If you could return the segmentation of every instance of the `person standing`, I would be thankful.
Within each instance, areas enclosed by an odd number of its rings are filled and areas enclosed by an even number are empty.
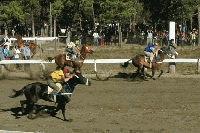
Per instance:
[[[148,29],[147,36],[147,46],[150,44],[152,44],[152,31],[149,31]]]
[[[72,34],[70,30],[70,28],[68,28],[66,35],[67,36],[66,40],[66,44],[70,43],[71,42],[71,38]]]
[[[30,56],[31,52],[30,53],[29,43],[25,43],[25,46],[23,50],[24,57],[22,58],[25,60],[30,60]],[[25,72],[26,71],[30,70],[30,64],[26,63],[24,65]]]
[[[8,59],[9,56],[9,52],[8,45],[4,45],[4,58],[7,59]]]
[[[183,48],[184,47],[185,39],[185,33],[184,30],[181,34],[181,47]]]
[[[4,52],[3,54],[4,51],[3,44],[0,44],[0,60],[3,60],[4,58]]]
[[[94,31],[93,35],[94,39],[94,43],[97,47],[99,45],[99,41],[98,38],[99,40],[99,35],[97,31]]]
[[[11,59],[14,60],[19,60],[19,54],[21,54],[20,50],[19,50],[18,46],[15,46],[10,53],[12,54],[10,55],[13,55]],[[16,64],[16,69],[20,69],[20,64]]]

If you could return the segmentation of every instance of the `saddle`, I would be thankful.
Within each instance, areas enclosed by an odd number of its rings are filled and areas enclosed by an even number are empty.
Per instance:
[[[53,90],[50,86],[48,86],[48,90],[47,94],[52,94]],[[56,87],[57,85],[59,87],[59,91],[58,91],[59,93],[62,89],[62,84],[60,83],[56,83]]]
[[[67,52],[69,53],[66,53],[66,60],[71,60],[71,53]],[[78,55],[75,54],[74,56],[74,60],[77,60]]]

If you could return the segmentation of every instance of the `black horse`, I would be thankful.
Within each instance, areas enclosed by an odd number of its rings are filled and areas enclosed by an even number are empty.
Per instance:
[[[49,94],[47,94],[48,88],[48,86],[49,85],[37,82],[35,83],[29,84],[25,86],[20,90],[16,91],[17,90],[13,90],[14,94],[9,97],[14,98],[15,98],[24,94],[26,98],[26,100],[22,100],[20,101],[22,109],[22,113],[23,115],[28,114],[28,117],[33,119],[33,115],[34,111],[37,112],[37,110],[35,104],[39,99],[43,99],[43,100],[52,102],[54,102],[49,99]],[[87,78],[83,77],[81,73],[76,72],[74,76],[68,81],[66,87],[63,87],[63,88],[60,93],[56,95],[56,101],[57,105],[56,110],[50,113],[52,113],[56,114],[60,109],[62,110],[62,114],[64,118],[64,121],[68,121],[65,116],[65,106],[71,99],[71,94],[74,90],[76,85],[79,84],[84,84],[90,86],[91,86],[91,83]],[[24,104],[26,104],[26,110],[25,112]],[[53,94],[51,94],[52,96],[53,98]],[[65,82],[64,84],[66,84]]]

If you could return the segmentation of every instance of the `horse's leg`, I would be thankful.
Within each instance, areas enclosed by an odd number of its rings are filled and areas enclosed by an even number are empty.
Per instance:
[[[66,119],[65,110],[66,110],[65,105],[66,107],[66,102],[62,102],[64,103],[60,104],[60,108],[62,112],[64,122],[65,121],[69,121],[70,120]]]
[[[32,114],[34,114],[34,111],[36,108],[34,103],[31,103],[30,105],[29,103],[27,107],[29,111],[28,116],[29,119],[33,119],[37,116]]]
[[[24,105],[27,104],[27,100],[21,100],[20,102],[22,110],[22,115],[26,114],[25,113]]]
[[[163,74],[163,70],[160,70],[160,74],[159,74],[158,78]]]
[[[151,79],[152,77],[155,81],[155,78],[153,78],[155,74],[155,69],[152,68],[152,76]]]

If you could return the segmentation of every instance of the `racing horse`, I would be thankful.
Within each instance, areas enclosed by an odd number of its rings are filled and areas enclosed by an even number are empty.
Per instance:
[[[162,47],[162,48],[158,50],[158,58],[153,60],[152,63],[152,67],[150,68],[150,63],[146,61],[146,56],[144,55],[137,55],[123,64],[120,65],[125,68],[128,67],[129,63],[129,61],[132,61],[132,64],[139,69],[137,69],[137,73],[143,75],[144,80],[146,77],[146,72],[145,74],[144,68],[150,69],[152,70],[152,75],[147,75],[149,76],[155,80],[155,78],[153,78],[155,74],[156,70],[160,70],[160,74],[159,74],[158,78],[163,74],[163,70],[161,69],[162,63],[165,58],[166,54],[167,56],[169,52],[170,52],[168,48],[166,47]]]
[[[54,57],[56,65],[62,69],[66,66],[68,66],[74,68],[75,73],[77,71],[81,72],[81,68],[85,59],[86,59],[86,54],[88,53],[92,54],[93,52],[89,46],[83,45],[80,51],[79,59],[74,61],[68,60],[67,61],[66,56],[69,56],[70,56],[69,52],[67,55],[65,54],[60,54]]]
[[[48,86],[49,85],[37,82],[35,83],[29,84],[25,86],[20,90],[13,90],[14,94],[8,97],[15,98],[24,94],[26,98],[26,100],[22,100],[20,101],[22,109],[22,115],[28,114],[28,118],[33,119],[34,119],[33,114],[35,111],[37,114],[37,109],[35,105],[38,101],[39,99],[43,99],[43,100],[52,102],[54,102],[50,100],[48,95],[52,95],[53,98],[53,95],[54,94],[48,94]],[[81,73],[75,73],[75,75],[67,82],[67,86],[66,88],[64,87],[59,94],[55,95],[54,96],[56,96],[56,101],[57,105],[56,110],[51,111],[51,113],[56,114],[60,109],[62,112],[64,122],[65,121],[69,121],[70,120],[66,119],[65,112],[65,107],[67,103],[71,100],[71,94],[74,90],[76,85],[79,84],[84,84],[88,86],[91,86],[91,83],[87,78],[83,77]],[[27,105],[25,109],[24,107],[25,103]],[[64,84],[66,84],[65,82]],[[69,94],[66,94],[67,93]]]
[[[31,58],[33,58],[33,57],[36,53],[36,49],[38,46],[39,50],[40,48],[43,53],[43,51],[42,47],[41,49],[40,46],[32,42],[30,42],[29,45],[30,50],[32,53]],[[17,40],[17,45],[20,50],[23,46],[24,48],[25,43],[21,36],[19,35],[15,35],[15,37]]]

